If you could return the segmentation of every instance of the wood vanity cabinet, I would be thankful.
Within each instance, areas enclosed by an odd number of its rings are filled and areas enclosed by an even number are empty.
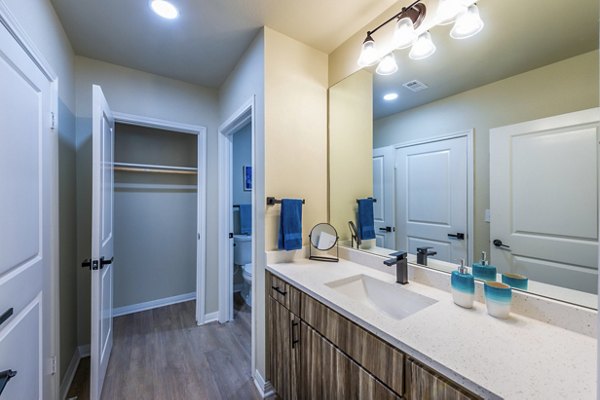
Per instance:
[[[390,400],[395,399],[428,400],[463,400],[479,398],[420,364],[389,344],[271,273],[267,273],[267,319],[269,347],[269,379],[281,399],[321,400],[330,399]]]

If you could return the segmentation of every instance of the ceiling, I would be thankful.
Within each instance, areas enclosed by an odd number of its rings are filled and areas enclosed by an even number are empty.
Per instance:
[[[539,0],[482,0],[478,4],[485,27],[477,36],[463,40],[455,40],[448,37],[451,26],[437,26],[429,29],[438,51],[426,60],[414,61],[408,57],[408,49],[395,51],[399,71],[389,76],[374,75],[374,120],[502,79],[593,50],[598,48],[598,26],[599,4],[598,0],[578,0],[574,2]],[[429,89],[416,93],[403,88],[402,84],[415,79],[428,85]],[[389,91],[396,91],[400,97],[395,101],[387,102],[381,98]]]
[[[364,25],[393,4],[394,0],[170,0],[180,9],[180,17],[175,20],[163,20],[150,10],[148,0],[51,0],[69,38],[76,54],[128,67],[209,87],[220,87],[261,27],[265,25],[328,54]]]

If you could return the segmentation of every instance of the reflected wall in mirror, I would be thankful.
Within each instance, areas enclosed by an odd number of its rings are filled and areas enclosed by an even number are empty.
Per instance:
[[[598,85],[598,1],[581,1],[576,8],[542,0],[520,1],[480,1],[479,9],[486,26],[477,36],[464,40],[452,40],[448,34],[451,27],[439,26],[430,31],[439,51],[425,60],[411,60],[403,49],[395,52],[400,69],[394,75],[378,76],[372,67],[357,72],[330,88],[330,222],[337,228],[341,243],[350,243],[349,221],[357,221],[356,202],[357,198],[374,197],[375,240],[363,241],[362,249],[384,254],[401,249],[415,255],[418,248],[430,247],[429,266],[450,270],[464,258],[470,266],[486,252],[500,279],[503,272],[529,276],[528,291],[594,308],[597,308],[598,234]],[[424,90],[413,92],[404,85],[415,80],[426,85]],[[429,16],[435,14],[436,1],[427,2]],[[398,93],[395,100],[383,100],[387,93]]]

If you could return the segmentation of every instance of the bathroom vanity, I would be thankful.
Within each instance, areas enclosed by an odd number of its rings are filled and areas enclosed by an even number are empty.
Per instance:
[[[283,399],[351,399],[499,399],[595,398],[595,364],[596,342],[594,338],[514,313],[506,321],[487,316],[484,304],[477,302],[472,310],[463,309],[453,304],[450,293],[418,282],[411,282],[406,286],[396,284],[392,274],[345,260],[335,264],[327,264],[301,259],[286,263],[271,263],[267,266],[266,285],[269,376],[275,390]]]

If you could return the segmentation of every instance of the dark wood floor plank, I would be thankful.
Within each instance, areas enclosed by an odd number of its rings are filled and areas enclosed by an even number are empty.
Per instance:
[[[115,318],[113,348],[103,388],[102,400],[131,399],[157,400],[222,399],[261,399],[251,377],[251,309],[237,297],[235,302],[234,321],[226,324],[211,323],[200,327],[195,324],[195,301],[187,302]],[[68,397],[83,400],[89,399],[89,359],[84,359],[80,364]]]

